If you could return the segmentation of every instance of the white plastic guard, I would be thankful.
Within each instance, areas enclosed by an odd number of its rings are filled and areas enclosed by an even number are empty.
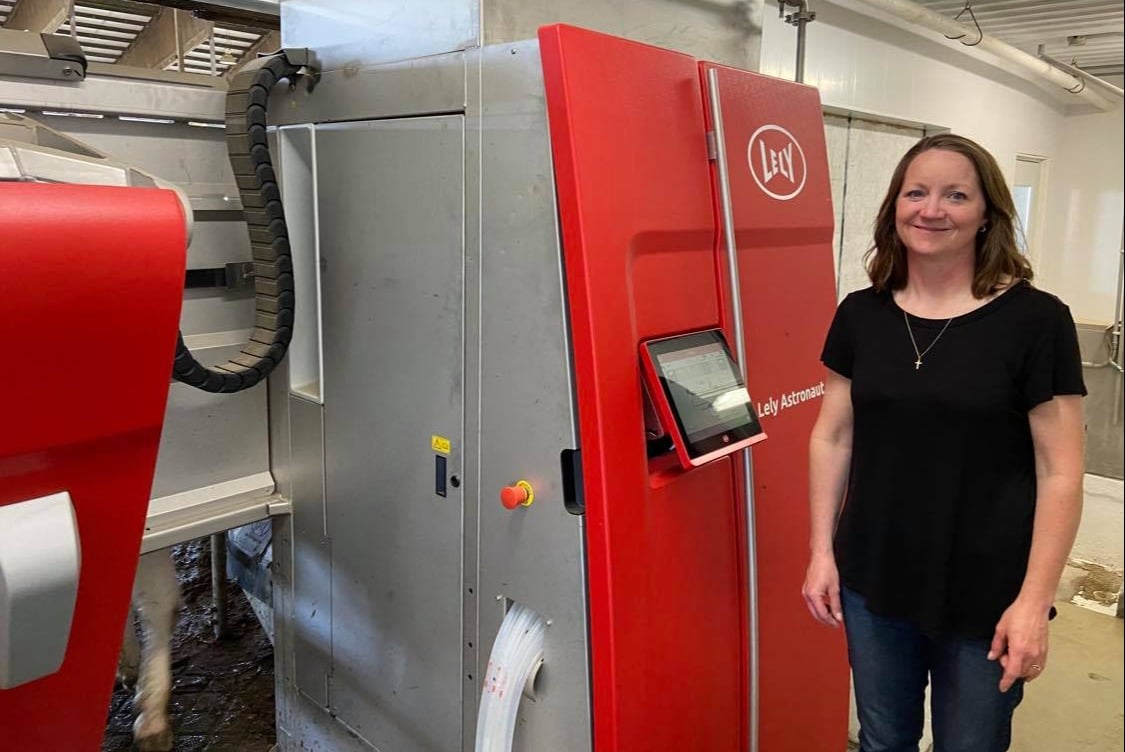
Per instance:
[[[74,615],[80,567],[80,544],[74,509],[68,492],[59,493],[0,507],[0,689],[8,689],[54,673],[60,668],[64,658]]]

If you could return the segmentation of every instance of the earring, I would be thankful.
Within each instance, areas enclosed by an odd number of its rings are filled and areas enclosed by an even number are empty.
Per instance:
[[[986,223],[985,225],[981,226],[981,227],[978,231],[979,234],[983,234],[988,231],[988,227]]]

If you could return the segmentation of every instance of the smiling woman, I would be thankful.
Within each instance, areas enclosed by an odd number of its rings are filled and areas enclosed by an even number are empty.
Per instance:
[[[1009,749],[1012,713],[1022,699],[1024,686],[1047,670],[1048,623],[1055,591],[1075,533],[1081,506],[1083,382],[1074,323],[1065,304],[1030,285],[1031,269],[1015,243],[1013,203],[994,158],[973,142],[947,133],[922,139],[899,162],[879,213],[868,268],[872,287],[849,295],[838,308],[821,357],[829,371],[820,414],[810,441],[811,556],[803,592],[812,616],[829,626],[846,626],[863,750],[916,748],[923,729],[923,690],[931,685],[934,737],[951,748],[998,752]]]
[[[874,243],[869,253],[869,271],[874,285],[899,290],[907,285],[907,250],[923,253],[916,262],[935,252],[939,263],[949,263],[952,253],[962,253],[959,264],[972,272],[971,297],[981,300],[997,292],[1014,280],[1034,278],[1031,267],[1016,243],[1016,210],[1002,173],[993,156],[975,143],[950,133],[923,138],[902,158],[891,179],[890,187],[877,216]]]
[[[913,253],[931,256],[972,256],[975,251],[976,236],[988,230],[984,215],[986,206],[976,173],[969,159],[955,152],[934,149],[921,154],[911,162],[904,177],[903,187],[896,202],[895,226],[900,239]]]

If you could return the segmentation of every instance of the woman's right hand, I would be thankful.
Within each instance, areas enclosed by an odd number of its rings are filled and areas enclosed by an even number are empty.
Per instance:
[[[834,556],[831,551],[812,554],[802,589],[802,594],[809,610],[815,619],[828,626],[836,627],[843,623],[843,614],[840,599],[839,576]]]

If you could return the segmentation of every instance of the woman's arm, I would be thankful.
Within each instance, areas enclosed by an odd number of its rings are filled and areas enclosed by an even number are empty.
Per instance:
[[[1005,669],[999,688],[1005,692],[1020,676],[1030,680],[1037,678],[1046,665],[1048,615],[1068,556],[1074,541],[1081,514],[1083,466],[1083,419],[1081,396],[1063,394],[1037,406],[1028,413],[1035,454],[1037,493],[1032,543],[1025,577],[1018,598],[1005,612],[997,625],[989,655],[990,659],[999,659]]]
[[[829,370],[821,409],[810,438],[810,560],[802,593],[810,612],[819,622],[836,627],[843,619],[840,597],[839,579],[833,551],[833,536],[847,481],[852,451],[853,419],[850,379]]]

